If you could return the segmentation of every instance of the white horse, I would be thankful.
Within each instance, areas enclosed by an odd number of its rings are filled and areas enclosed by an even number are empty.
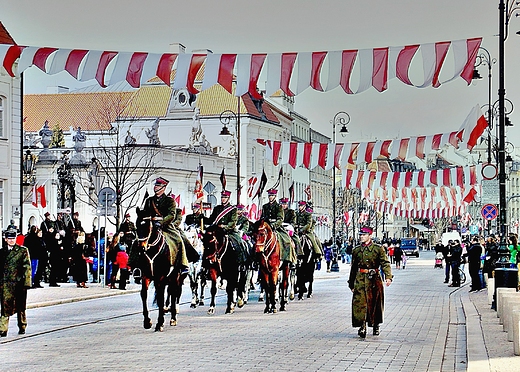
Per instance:
[[[190,307],[193,308],[204,305],[204,290],[206,286],[206,277],[203,267],[202,269],[203,246],[202,241],[199,237],[199,229],[193,225],[185,227],[185,233],[189,241],[198,252],[200,257],[199,261],[193,263],[189,262],[189,269],[188,276],[190,280],[190,286],[192,293],[192,298]],[[200,287],[200,293],[199,290],[199,285]]]

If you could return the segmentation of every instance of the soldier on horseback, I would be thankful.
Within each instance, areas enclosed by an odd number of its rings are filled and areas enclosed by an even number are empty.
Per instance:
[[[262,206],[262,217],[270,226],[272,230],[276,233],[281,245],[281,261],[288,261],[292,263],[296,263],[296,253],[294,245],[288,233],[282,225],[284,221],[284,211],[280,205],[276,200],[277,190],[275,189],[270,189],[266,192],[268,193],[269,202]]]
[[[221,227],[230,240],[233,247],[237,251],[238,257],[238,261],[241,263],[246,261],[248,257],[248,250],[243,241],[241,234],[236,229],[238,218],[237,206],[231,205],[230,200],[231,191],[223,190],[221,193],[221,204],[216,206],[209,218],[205,218],[204,220],[208,225],[212,224]]]
[[[289,199],[285,197],[280,198],[280,204],[283,210],[284,214],[284,224],[289,224],[294,229],[296,225],[296,213],[294,209],[288,208],[288,203]],[[304,254],[302,249],[300,240],[298,235],[294,232],[291,236],[291,233],[290,235],[295,245],[296,253],[298,257]]]
[[[298,202],[299,209],[296,213],[296,229],[301,238],[304,236],[308,238],[312,244],[312,245],[316,259],[320,259],[323,254],[319,244],[318,243],[314,233],[314,222],[311,213],[306,210],[307,202],[302,200]]]
[[[183,274],[188,272],[188,259],[182,237],[174,224],[175,219],[177,215],[176,201],[172,198],[164,193],[169,181],[159,176],[154,183],[154,195],[150,197],[145,201],[144,210],[150,213],[152,219],[162,230],[166,239],[170,252],[171,265],[179,267],[179,271]]]
[[[192,225],[202,230],[203,228],[203,224],[204,216],[201,210],[201,205],[198,203],[194,203],[192,207],[193,213],[186,216],[185,223],[188,227]]]

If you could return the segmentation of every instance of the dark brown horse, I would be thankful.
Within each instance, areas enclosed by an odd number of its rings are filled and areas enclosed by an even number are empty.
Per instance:
[[[262,218],[254,224],[252,229],[255,246],[255,250],[259,267],[259,276],[263,290],[265,291],[265,302],[266,306],[263,313],[276,313],[276,301],[275,297],[278,279],[280,264],[280,244],[275,233],[268,224]]]
[[[229,239],[222,228],[215,225],[210,225],[206,230],[203,237],[204,252],[202,266],[207,269],[209,278],[211,281],[211,300],[208,314],[214,314],[215,310],[215,298],[217,291],[217,279],[226,280],[227,306],[226,313],[233,313],[235,308],[234,297],[238,282],[238,269],[237,254],[233,247]]]
[[[168,286],[168,294],[172,300],[170,325],[177,325],[177,309],[176,304],[181,295],[182,285],[185,275],[181,275],[178,268],[171,265],[170,251],[165,238],[160,228],[155,222],[149,212],[137,209],[137,218],[136,222],[137,236],[137,248],[139,252],[138,267],[141,271],[141,279],[142,283],[141,292],[141,296],[143,308],[144,324],[145,329],[151,328],[152,322],[149,316],[147,304],[147,296],[149,285],[153,280],[155,288],[155,300],[157,304],[159,312],[155,331],[163,331],[164,321],[165,288]]]
[[[313,297],[312,296],[315,265],[315,254],[313,248],[312,243],[308,237],[303,234],[301,238],[301,243],[303,254],[298,257],[298,262],[296,270],[296,280],[295,291],[298,296],[298,300],[303,300],[305,291],[307,294],[307,298]],[[308,288],[306,287],[306,283],[308,283]]]

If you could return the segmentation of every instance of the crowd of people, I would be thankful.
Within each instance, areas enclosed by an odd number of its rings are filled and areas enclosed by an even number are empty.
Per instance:
[[[451,239],[444,245],[440,239],[435,246],[436,258],[437,262],[436,267],[442,267],[442,262],[444,262],[445,275],[444,282],[451,287],[460,287],[461,283],[461,272],[467,262],[468,270],[471,281],[470,292],[480,291],[486,287],[486,280],[493,276],[493,271],[497,265],[497,261],[501,260],[500,243],[496,236],[490,235],[486,238],[479,236],[475,236],[461,241],[457,239]],[[506,244],[508,251],[506,255],[507,262],[501,264],[512,268],[518,268],[518,264],[520,257],[520,247],[517,234],[510,232]]]

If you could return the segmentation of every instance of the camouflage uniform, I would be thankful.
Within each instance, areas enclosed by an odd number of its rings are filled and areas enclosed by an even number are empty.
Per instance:
[[[361,245],[355,248],[352,253],[352,264],[348,283],[349,288],[353,290],[352,307],[352,323],[353,327],[362,327],[367,322],[369,327],[376,326],[383,322],[384,300],[384,294],[383,283],[379,269],[382,269],[385,279],[392,279],[391,267],[384,248],[371,242],[367,245]],[[376,269],[372,273],[366,272],[361,272],[360,269],[364,270],[369,269]]]
[[[264,204],[262,208],[262,217],[270,226],[277,235],[278,238],[281,243],[281,259],[287,261],[294,263],[296,263],[296,253],[293,244],[291,244],[291,239],[287,231],[283,228],[282,224],[284,220],[284,212],[282,208],[278,202],[275,201]]]

